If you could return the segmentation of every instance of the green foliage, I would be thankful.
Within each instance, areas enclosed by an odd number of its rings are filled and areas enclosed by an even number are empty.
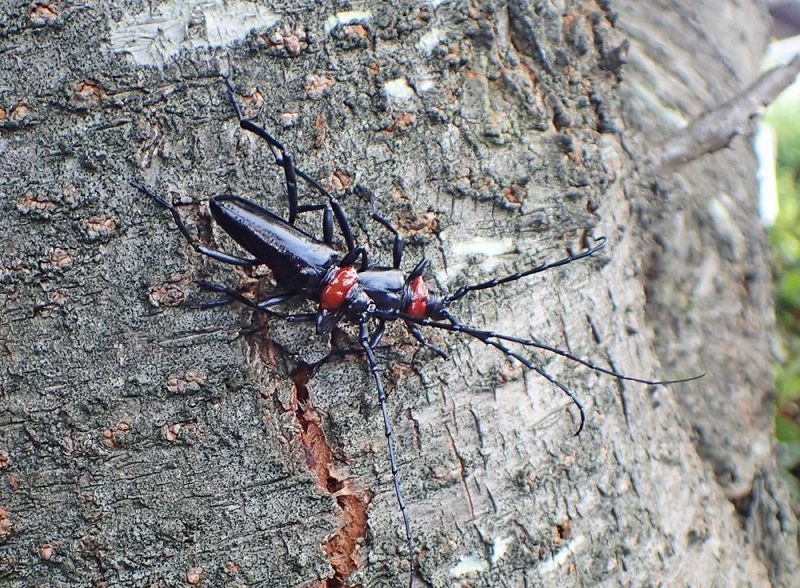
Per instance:
[[[776,314],[785,357],[782,365],[777,366],[775,383],[778,396],[779,408],[776,420],[776,433],[779,440],[785,443],[800,442],[800,431],[799,420],[794,411],[800,411],[800,92],[794,91],[783,96],[771,106],[765,121],[775,129],[778,141],[777,172],[779,211],[775,224],[770,230],[770,237],[776,252],[774,271],[777,289]]]

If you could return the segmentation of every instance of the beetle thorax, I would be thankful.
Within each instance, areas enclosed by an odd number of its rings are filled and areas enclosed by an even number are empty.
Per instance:
[[[354,266],[346,266],[337,268],[332,277],[325,282],[320,292],[320,305],[322,309],[329,310],[337,310],[341,308],[348,296],[351,290],[358,282],[358,274]]]
[[[421,275],[411,280],[410,289],[410,300],[406,312],[411,316],[417,318],[422,318],[426,316],[427,312],[429,292],[428,286]]]

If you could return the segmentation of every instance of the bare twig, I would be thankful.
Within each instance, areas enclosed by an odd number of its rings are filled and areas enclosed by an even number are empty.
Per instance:
[[[656,147],[653,151],[650,162],[655,172],[661,174],[674,172],[684,165],[708,153],[712,153],[728,146],[735,136],[742,134],[752,117],[773,100],[800,74],[800,55],[786,65],[778,66],[764,73],[742,93],[702,116],[690,125]]]

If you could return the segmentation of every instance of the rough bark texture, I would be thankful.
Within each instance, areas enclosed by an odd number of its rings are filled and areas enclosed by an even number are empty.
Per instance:
[[[234,249],[211,224],[203,201],[228,190],[284,212],[282,179],[265,144],[239,130],[217,73],[229,69],[245,107],[294,150],[299,165],[340,195],[361,240],[386,262],[391,242],[355,189],[359,184],[377,191],[382,211],[408,236],[407,268],[425,253],[433,262],[432,280],[442,289],[564,255],[593,235],[610,239],[601,256],[473,297],[456,309],[465,322],[547,341],[627,373],[663,377],[708,372],[698,383],[653,388],[621,382],[537,353],[532,356],[575,391],[587,407],[587,428],[575,438],[576,412],[555,388],[478,343],[431,334],[452,356],[444,363],[418,347],[401,329],[390,329],[380,352],[397,441],[402,481],[416,532],[420,586],[787,585],[798,575],[797,526],[775,474],[769,368],[771,306],[766,246],[756,219],[754,164],[745,140],[668,178],[654,178],[644,164],[650,147],[746,86],[755,77],[765,37],[765,15],[754,2],[674,1],[291,3],[115,1],[102,4],[5,2],[0,8],[0,154],[3,164],[0,269],[0,578],[8,585],[396,586],[405,582],[405,552],[374,387],[359,353],[328,355],[329,346],[303,327],[260,318],[238,307],[196,311],[188,303],[204,297],[190,281],[199,277],[268,293],[271,281],[227,269],[192,252],[160,209],[127,185],[134,178],[173,198],[201,240]],[[353,346],[352,332],[343,332],[334,346]],[[308,214],[303,226],[317,232],[320,219]]]

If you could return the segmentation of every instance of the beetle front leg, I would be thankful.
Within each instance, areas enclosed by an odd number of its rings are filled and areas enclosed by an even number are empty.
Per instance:
[[[374,350],[380,343],[384,334],[386,322],[381,319],[376,319],[377,325],[375,329],[372,333],[369,340],[369,346]]]
[[[388,453],[389,462],[396,499],[400,510],[405,532],[408,555],[409,575],[409,588],[414,587],[415,565],[415,552],[411,522],[403,497],[400,485],[398,468],[394,448],[393,434],[387,407],[385,393],[380,373],[380,369],[370,342],[371,337],[369,333],[367,323],[369,315],[365,314],[359,321],[359,342],[366,356],[368,365],[377,389],[379,406],[382,414]]]
[[[428,342],[421,331],[417,326],[406,321],[405,323],[409,333],[425,348],[429,349],[443,359],[447,360],[449,357],[447,353],[438,347]]]

